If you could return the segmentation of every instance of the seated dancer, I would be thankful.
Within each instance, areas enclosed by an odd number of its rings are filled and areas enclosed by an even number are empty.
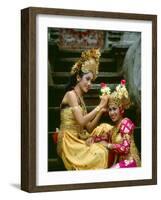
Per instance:
[[[92,81],[94,81],[98,73],[98,69],[99,63],[100,53],[99,49],[90,49],[82,52],[81,56],[71,69],[71,80],[68,86],[67,85],[67,90],[64,96],[60,106],[61,111],[60,114],[61,116],[60,131],[58,135],[58,139],[57,150],[58,154],[62,159],[66,169],[69,170],[76,170],[99,169],[103,169],[108,167],[108,149],[101,144],[96,143],[91,146],[86,146],[86,140],[92,133],[95,129],[98,123],[100,118],[104,112],[104,108],[107,107],[108,95],[104,95],[101,99],[99,105],[90,112],[88,114],[86,108],[83,98],[84,94],[88,92],[91,87]],[[106,131],[111,129],[112,127],[108,124],[98,130],[100,131],[104,128]]]
[[[109,95],[108,108],[108,112],[109,116],[113,122],[114,124],[113,128],[105,133],[101,135],[99,133],[94,135],[85,142],[89,145],[92,143],[100,143],[106,147],[110,152],[110,155],[114,155],[108,157],[113,159],[109,161],[111,163],[112,160],[112,168],[122,168],[137,167],[141,165],[138,151],[134,141],[134,135],[133,137],[134,128],[135,128],[134,124],[129,118],[123,117],[124,111],[124,110],[129,108],[131,104],[127,89],[126,89],[125,85],[126,81],[122,79],[121,84],[119,84],[116,88],[116,90]]]

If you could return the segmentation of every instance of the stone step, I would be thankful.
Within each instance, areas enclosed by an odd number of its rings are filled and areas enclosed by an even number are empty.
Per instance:
[[[121,79],[123,79],[122,73],[120,72],[99,72],[99,73],[95,81],[93,82],[95,83],[99,83],[103,82],[110,83],[119,83]],[[69,80],[70,76],[70,72],[52,72],[53,82],[56,84],[66,84]]]
[[[55,71],[60,72],[64,72],[64,71],[68,72],[72,69],[71,68],[78,59],[78,57],[59,57],[58,54],[56,59],[55,57],[55,61],[53,60],[51,65],[52,67],[52,71],[57,72]],[[116,60],[113,58],[101,58],[99,64],[99,71],[102,72],[116,72],[117,70]],[[51,58],[52,60],[52,57]]]
[[[66,85],[67,84],[55,84],[54,86],[50,86],[52,87],[56,90],[61,90],[65,89]],[[91,90],[98,90],[99,92],[100,88],[100,84],[92,84],[90,91]],[[115,87],[118,85],[116,84],[108,84],[108,85],[112,90],[116,88]]]
[[[119,35],[109,35],[108,38],[108,40],[115,42],[120,41],[120,39],[121,39]]]
[[[66,170],[62,160],[60,158],[56,157],[57,158],[49,158],[48,161],[48,171],[65,171]]]
[[[102,77],[111,78],[118,77],[122,76],[122,73],[120,72],[99,72],[98,76],[96,77]],[[69,77],[70,75],[70,73],[68,72],[53,72],[52,75],[54,77]]]
[[[55,46],[55,48],[57,48],[58,53],[59,57],[75,57],[79,58],[80,57],[82,52],[87,49],[69,49],[63,48],[59,46],[56,46],[56,43],[52,41],[50,41],[47,43],[51,46],[49,47]],[[109,47],[110,48],[102,49],[101,50],[101,58],[109,58],[113,57],[113,49]]]
[[[65,58],[60,58],[59,61],[62,62],[69,62],[76,63],[74,62],[78,61],[79,58],[75,57],[69,57]],[[112,58],[100,58],[99,62],[102,63],[113,63],[114,61],[114,59]]]

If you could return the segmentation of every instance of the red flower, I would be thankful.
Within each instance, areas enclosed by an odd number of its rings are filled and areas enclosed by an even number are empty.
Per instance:
[[[121,85],[125,85],[126,84],[126,80],[122,79],[124,80],[121,80]]]
[[[105,83],[101,83],[101,88],[107,87],[107,84]]]

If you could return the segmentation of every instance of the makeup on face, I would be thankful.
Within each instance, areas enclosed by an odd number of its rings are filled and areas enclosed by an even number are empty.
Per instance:
[[[108,110],[109,115],[112,121],[115,122],[119,121],[122,117],[120,113],[120,109],[119,106],[118,106],[115,104],[110,104]]]
[[[90,72],[86,74],[84,74],[79,83],[81,90],[85,93],[87,93],[91,88],[92,83],[93,79],[93,74]]]

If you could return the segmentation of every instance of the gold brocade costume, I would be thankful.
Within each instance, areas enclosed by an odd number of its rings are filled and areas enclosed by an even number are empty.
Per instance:
[[[57,148],[59,156],[61,157],[67,170],[77,170],[98,169],[104,169],[108,167],[108,150],[102,145],[98,143],[95,143],[89,146],[86,144],[85,140],[79,138],[87,138],[92,135],[95,134],[99,134],[99,132],[107,131],[112,128],[111,127],[111,126],[107,124],[103,124],[99,126],[90,134],[87,131],[83,130],[76,120],[73,114],[72,107],[66,107],[63,109],[61,109],[61,119],[60,132],[58,138],[58,146]],[[80,107],[82,111],[83,114],[85,112],[84,111],[82,107]]]

